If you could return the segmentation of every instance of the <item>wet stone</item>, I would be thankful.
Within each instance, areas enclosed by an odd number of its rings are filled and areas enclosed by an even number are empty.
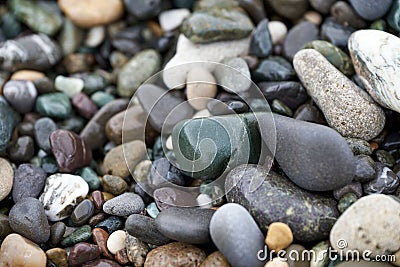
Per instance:
[[[345,51],[347,51],[347,46],[348,40],[350,36],[355,30],[354,28],[347,26],[345,26],[335,22],[333,19],[327,18],[322,25],[320,34],[322,39],[327,41],[336,46],[344,50]]]
[[[16,143],[15,143],[10,147],[8,149],[9,158],[13,161],[18,162],[28,162],[34,155],[34,142],[31,136],[22,136],[17,139]]]
[[[71,215],[71,219],[72,221],[75,225],[80,226],[84,224],[91,218],[95,211],[94,208],[93,202],[87,199],[85,199],[75,207],[75,208]]]
[[[375,178],[367,183],[363,184],[363,189],[366,194],[390,194],[394,193],[399,186],[400,182],[400,178],[390,169],[381,163],[375,163],[374,167],[376,174]]]
[[[6,102],[4,98],[0,98],[0,152],[4,151],[7,147],[8,145],[15,127],[16,127],[20,120],[20,118],[19,114],[14,111]],[[0,198],[1,200],[1,195]]]
[[[149,246],[148,245],[137,238],[126,233],[125,245],[127,254],[129,261],[133,263],[135,267],[136,266],[143,266],[144,263],[147,255],[150,250]]]
[[[67,254],[67,253],[64,249],[58,248],[54,248],[46,251],[46,256],[48,260],[49,260],[53,263],[58,267],[68,267]]]
[[[318,39],[319,31],[317,27],[313,23],[309,22],[301,22],[292,28],[288,33],[285,39],[283,48],[283,52],[285,56],[288,60],[292,61],[294,56],[299,50],[303,48],[305,44]]]
[[[53,120],[47,117],[43,117],[45,118],[39,118],[34,125],[34,134],[36,142],[40,148],[47,152],[51,152],[50,141],[50,134],[56,130],[57,126]]]
[[[134,193],[125,193],[123,194],[118,196],[104,203],[103,208],[104,212],[111,215],[122,216],[128,216],[132,214],[139,213],[143,211],[145,207],[143,201],[140,196]]]
[[[4,86],[3,91],[4,96],[13,108],[19,113],[26,113],[30,112],[33,108],[35,104],[36,98],[38,93],[33,83],[30,81],[15,80],[7,82]]]
[[[100,248],[96,245],[91,244],[84,242],[82,242],[75,245],[71,248],[69,253],[68,256],[68,262],[70,266],[80,266],[85,263],[89,261],[93,260],[99,257],[101,254]]]
[[[62,246],[67,247],[77,244],[77,243],[86,241],[90,239],[91,237],[91,227],[88,225],[84,225],[84,226],[77,228],[69,235],[62,240],[61,243]]]
[[[127,231],[131,236],[135,237],[144,242],[150,244],[159,245],[163,245],[169,242],[171,240],[160,233],[157,228],[156,221],[152,218],[145,216],[137,214],[132,214],[134,215],[129,216],[125,223],[125,227]]]
[[[100,228],[104,229],[110,234],[115,231],[123,228],[123,223],[121,219],[119,217],[115,216],[111,216],[109,217],[95,225],[96,228]]]
[[[40,95],[37,99],[36,104],[36,109],[41,115],[50,117],[54,118],[63,119],[67,118],[71,112],[71,104],[68,95],[61,93],[51,93],[47,94]]]
[[[58,223],[54,223],[50,228],[50,235],[49,244],[52,246],[56,246],[60,243],[63,238],[64,234],[65,234],[66,226],[63,222],[56,222]]]
[[[6,198],[7,196],[11,191],[13,186],[14,180],[14,171],[10,163],[6,159],[2,158],[0,158],[0,201]]]
[[[93,102],[86,94],[82,93],[77,93],[79,94],[75,94],[72,98],[72,103],[73,107],[77,110],[80,115],[86,119],[90,119],[97,113],[98,109],[96,105]]]
[[[104,175],[102,179],[101,180],[104,190],[114,195],[120,195],[124,192],[125,192],[128,187],[127,183],[120,177],[119,176],[109,175]]]
[[[306,91],[302,85],[297,82],[291,82],[284,81],[282,82],[262,82],[258,84],[258,86],[268,101],[273,101],[275,98],[283,102],[288,106],[293,109],[297,108],[306,101],[308,97]]]
[[[45,171],[41,168],[30,164],[21,164],[15,172],[12,193],[13,199],[15,203],[26,197],[31,197],[35,198],[38,197],[44,186],[47,175]]]
[[[103,256],[108,257],[106,258],[112,259],[113,257],[111,253],[109,251],[107,247],[107,242],[109,235],[106,231],[100,228],[94,228],[92,231],[92,235],[94,242],[99,248]]]
[[[251,41],[250,45],[249,54],[255,56],[259,58],[263,58],[269,56],[272,52],[272,42],[271,37],[268,26],[269,22],[267,19],[263,19],[263,20],[259,22],[255,31],[253,32]]]

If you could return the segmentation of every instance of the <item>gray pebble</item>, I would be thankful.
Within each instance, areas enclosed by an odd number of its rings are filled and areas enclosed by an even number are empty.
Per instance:
[[[108,214],[119,216],[128,216],[132,214],[136,214],[141,212],[144,210],[145,206],[144,202],[140,196],[134,193],[125,193],[123,194],[115,197],[111,199],[104,203],[103,207],[103,211]]]
[[[45,117],[36,121],[36,122],[34,126],[34,134],[37,145],[42,149],[47,152],[51,152],[50,141],[50,134],[57,129],[57,126],[55,122],[51,119],[47,117]]]
[[[13,199],[15,203],[27,197],[31,197],[35,198],[39,195],[43,188],[46,180],[47,176],[46,172],[41,168],[31,164],[21,164],[15,172],[14,181],[12,192]]]
[[[137,214],[133,214],[128,217],[125,224],[125,228],[128,233],[146,243],[155,245],[160,246],[170,242],[170,239],[166,237],[158,231],[156,223],[153,218],[142,215]]]

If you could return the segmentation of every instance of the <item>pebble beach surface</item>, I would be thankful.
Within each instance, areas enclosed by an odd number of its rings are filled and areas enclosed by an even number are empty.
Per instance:
[[[400,266],[400,0],[15,0],[0,2],[0,267],[301,267],[371,267]]]

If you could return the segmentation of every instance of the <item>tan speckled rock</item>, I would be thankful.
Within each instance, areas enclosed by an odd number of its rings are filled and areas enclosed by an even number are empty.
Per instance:
[[[227,260],[220,251],[216,251],[208,256],[205,260],[200,266],[201,267],[229,267],[231,266]]]
[[[164,245],[152,250],[147,256],[144,267],[169,266],[180,266],[195,267],[199,266],[206,258],[206,254],[200,249],[192,245],[179,242],[175,242]]]
[[[46,267],[46,256],[42,249],[37,245],[28,239],[25,238],[18,234],[13,233],[7,236],[4,240],[1,246],[0,253],[0,266],[3,267],[13,266],[14,267]]]
[[[377,136],[382,130],[385,124],[385,115],[383,111],[373,100],[368,94],[356,85],[330,63],[318,51],[311,49],[305,49],[300,51],[295,55],[293,63],[296,71],[303,84],[306,88],[308,93],[316,103],[322,111],[329,125],[345,137],[354,137],[369,140]]]
[[[0,158],[0,201],[4,199],[11,191],[13,184],[14,176],[14,172],[10,164],[6,159],[2,158]]]

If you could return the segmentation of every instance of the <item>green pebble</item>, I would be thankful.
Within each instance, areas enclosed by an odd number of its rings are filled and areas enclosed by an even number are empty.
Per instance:
[[[105,78],[101,75],[95,73],[87,75],[81,78],[84,81],[84,85],[83,92],[87,94],[87,95],[91,95],[94,93],[104,89],[108,84],[108,83]]]
[[[366,155],[368,156],[372,154],[372,149],[370,145],[367,141],[361,139],[353,138],[346,138],[346,140],[350,148],[355,156],[360,155]]]
[[[388,152],[384,150],[377,150],[376,153],[376,157],[378,161],[384,164],[389,167],[393,167],[395,163],[395,160],[392,155]]]
[[[370,28],[373,29],[383,31],[385,31],[387,27],[386,21],[381,19],[376,21],[375,21],[371,24]]]
[[[37,99],[36,104],[36,110],[42,115],[54,118],[66,119],[70,115],[71,111],[71,104],[68,95],[61,93],[51,93],[47,94],[40,95]]]
[[[271,107],[272,111],[278,114],[290,117],[294,116],[293,115],[293,111],[284,103],[278,99],[274,99],[272,102]]]
[[[84,36],[84,31],[75,25],[72,21],[67,18],[66,18],[58,38],[58,42],[64,55],[72,54],[72,53],[76,52],[78,48],[82,42],[85,35]]]
[[[155,219],[160,212],[157,207],[155,203],[156,202],[153,202],[149,204],[146,209],[148,215],[151,217]]]
[[[42,166],[41,166],[44,171],[49,174],[53,174],[57,172],[58,170],[58,169],[55,158],[51,156],[47,156],[42,159]]]
[[[116,99],[115,98],[113,95],[112,95],[108,93],[101,91],[97,91],[91,95],[91,100],[100,108],[110,102]]]
[[[30,163],[38,167],[41,167],[42,163],[42,162],[41,158],[40,158],[36,156],[37,157],[33,157],[30,161]]]
[[[21,24],[12,13],[7,13],[1,16],[1,28],[4,34],[7,39],[13,39],[18,36],[22,29],[21,28]]]
[[[80,227],[75,230],[69,235],[61,241],[61,245],[65,247],[67,247],[72,246],[80,242],[86,241],[90,239],[91,237],[91,228],[89,225],[85,225],[81,227]]]
[[[354,203],[358,200],[357,196],[353,193],[347,193],[339,200],[338,205],[338,210],[342,213]]]
[[[388,24],[398,32],[400,32],[400,0],[394,0],[391,8],[388,14],[387,18]]]
[[[90,190],[95,190],[100,188],[101,183],[96,172],[91,168],[89,167],[85,167],[83,168],[77,172],[79,176],[80,176],[86,181],[89,186]]]
[[[303,47],[309,49],[314,49],[321,53],[327,60],[344,74],[347,75],[353,75],[355,72],[353,64],[351,58],[338,47],[326,41],[317,40],[309,43]]]
[[[313,247],[312,249],[315,253],[310,254],[312,255],[310,263],[310,267],[325,267],[328,265],[329,261],[329,255],[327,252],[329,248],[329,243],[326,241],[322,241]]]

